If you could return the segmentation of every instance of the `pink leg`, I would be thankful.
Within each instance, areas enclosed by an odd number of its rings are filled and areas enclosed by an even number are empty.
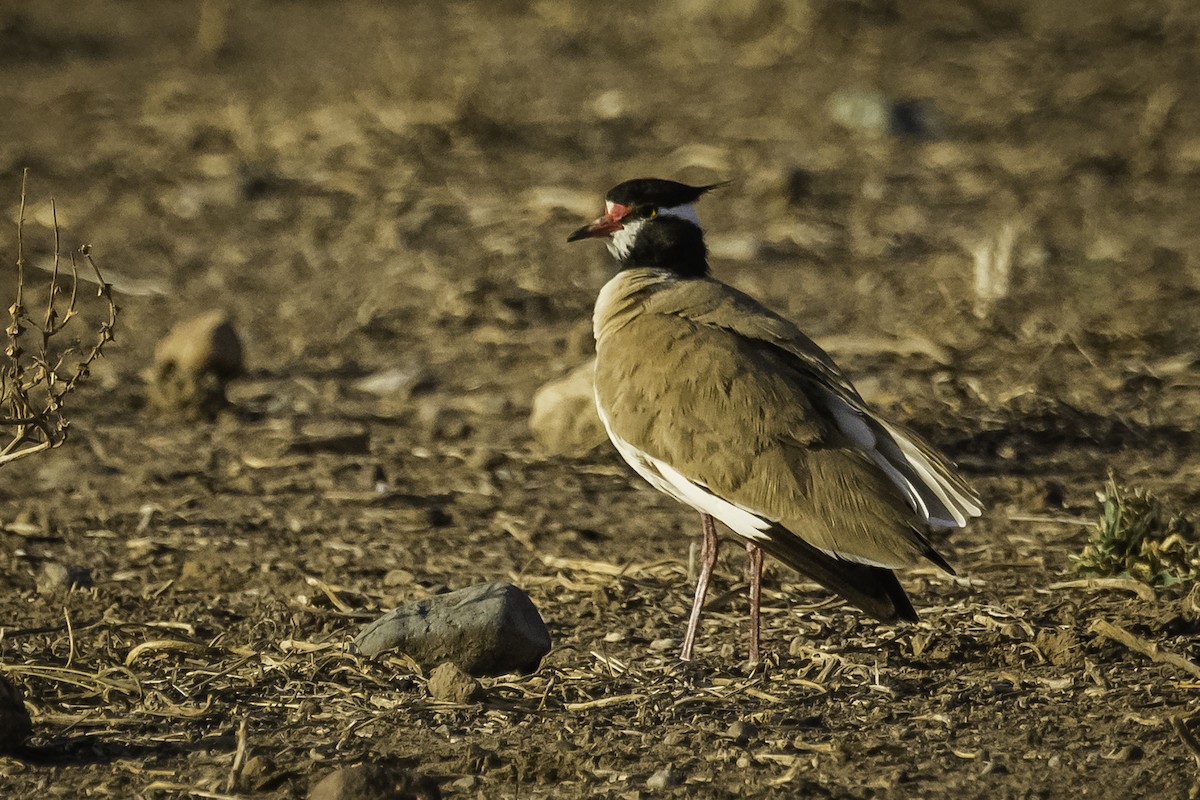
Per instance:
[[[746,547],[749,558],[748,571],[749,582],[750,620],[749,658],[752,664],[759,663],[760,623],[761,580],[763,561],[763,553],[760,547],[748,541]]]
[[[702,608],[707,592],[710,580],[718,556],[718,542],[714,519],[710,515],[701,514],[703,537],[701,552],[701,566],[697,582],[694,601],[681,651],[680,658],[685,661],[691,660],[697,630]]]

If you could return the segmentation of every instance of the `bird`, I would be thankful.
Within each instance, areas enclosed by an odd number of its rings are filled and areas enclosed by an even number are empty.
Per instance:
[[[700,569],[680,657],[692,661],[699,620],[718,552],[717,520],[745,545],[749,556],[750,662],[759,663],[762,562],[765,552],[881,622],[917,621],[918,615],[894,571],[928,561],[952,575],[953,567],[932,547],[929,532],[960,527],[983,512],[980,498],[951,461],[915,432],[870,407],[832,358],[792,322],[711,274],[696,201],[723,183],[695,186],[661,178],[639,178],[620,183],[605,194],[603,215],[568,235],[567,242],[603,238],[619,269],[598,293],[593,315],[596,356],[594,387],[597,412],[617,453],[651,486],[700,513],[702,537]]]

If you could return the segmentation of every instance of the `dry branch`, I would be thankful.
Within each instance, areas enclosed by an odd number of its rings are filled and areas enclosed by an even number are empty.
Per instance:
[[[1165,663],[1181,669],[1194,677],[1200,678],[1200,666],[1186,658],[1177,654],[1161,650],[1157,644],[1141,638],[1122,627],[1103,620],[1097,620],[1090,626],[1089,631],[1109,639],[1149,658],[1156,663]]]
[[[11,429],[0,449],[0,465],[61,445],[66,439],[69,422],[64,411],[65,399],[89,373],[91,366],[101,355],[104,347],[111,342],[118,312],[111,290],[91,256],[89,246],[83,245],[78,252],[90,269],[98,286],[97,294],[105,308],[104,318],[96,324],[93,341],[85,344],[81,339],[56,347],[70,322],[78,313],[79,289],[79,263],[74,253],[70,257],[69,296],[63,299],[64,287],[61,282],[61,250],[56,208],[52,202],[54,237],[53,263],[44,309],[35,317],[25,303],[24,229],[28,170],[23,171],[18,220],[15,300],[9,307],[9,320],[4,332],[4,356],[0,363],[0,427]]]

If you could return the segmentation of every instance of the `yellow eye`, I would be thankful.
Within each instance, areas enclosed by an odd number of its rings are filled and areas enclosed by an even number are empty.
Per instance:
[[[652,219],[656,217],[658,213],[658,208],[651,206],[645,206],[642,211],[643,216],[648,219]]]

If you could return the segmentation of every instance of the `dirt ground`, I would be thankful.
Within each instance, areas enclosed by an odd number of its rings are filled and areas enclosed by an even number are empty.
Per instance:
[[[13,263],[21,168],[32,170],[26,243],[34,265],[48,260],[53,197],[67,248],[89,241],[122,306],[116,344],[72,402],[72,439],[61,449],[5,467],[0,502],[0,670],[24,691],[36,729],[27,751],[0,759],[0,797],[299,797],[337,765],[382,761],[438,778],[445,797],[1195,797],[1198,762],[1174,726],[1197,712],[1200,615],[1187,586],[1156,590],[1128,581],[1087,585],[1072,571],[1108,471],[1193,509],[1200,498],[1197,441],[1200,272],[1200,7],[1186,1],[1042,3],[1031,0],[670,0],[660,3],[255,0],[231,4],[222,35],[223,3],[100,0],[67,4],[0,2],[0,255]],[[599,245],[564,243],[618,180],[645,175],[732,183],[701,202],[716,274],[787,314],[832,351],[871,401],[921,430],[953,456],[986,499],[987,515],[939,545],[960,577],[917,569],[902,576],[924,618],[912,626],[879,626],[777,565],[767,572],[763,665],[746,664],[744,554],[726,546],[695,663],[675,658],[691,594],[686,565],[695,517],[637,480],[606,445],[576,459],[539,454],[526,425],[533,391],[588,358],[590,303],[613,267]],[[538,673],[484,680],[485,700],[460,707],[429,699],[421,673],[403,658],[363,661],[345,650],[356,629],[398,602],[497,578],[529,590],[555,640]],[[156,342],[174,323],[213,307],[230,311],[244,340],[251,372],[231,387],[232,408],[208,424],[150,414],[142,378]],[[88,569],[93,586],[68,592],[39,585],[47,562]],[[397,391],[376,396],[355,383],[387,369],[404,376]],[[1127,641],[1159,647],[1155,661]]]

